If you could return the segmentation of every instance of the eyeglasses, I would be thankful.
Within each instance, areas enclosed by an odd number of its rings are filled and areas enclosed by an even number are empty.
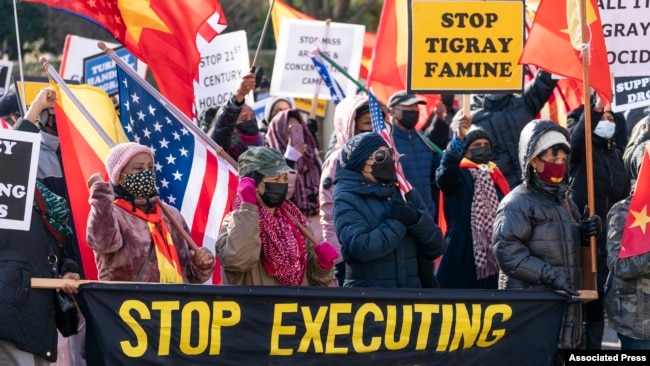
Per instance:
[[[378,163],[383,163],[387,158],[388,157],[394,158],[394,149],[390,148],[386,150],[381,149],[374,151],[372,155],[368,158],[373,160]]]

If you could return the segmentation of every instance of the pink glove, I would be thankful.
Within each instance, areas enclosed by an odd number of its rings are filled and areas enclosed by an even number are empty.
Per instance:
[[[240,178],[239,183],[237,188],[237,192],[242,201],[248,203],[252,204],[256,204],[257,200],[256,199],[256,188],[254,179],[249,177]]]
[[[317,256],[320,267],[324,269],[331,269],[334,265],[335,260],[339,257],[335,248],[331,243],[325,241],[321,243],[314,246],[314,250]]]

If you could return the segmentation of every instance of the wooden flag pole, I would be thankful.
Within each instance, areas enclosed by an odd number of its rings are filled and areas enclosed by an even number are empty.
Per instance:
[[[595,206],[593,176],[592,135],[590,92],[589,73],[589,66],[590,60],[589,45],[590,39],[588,39],[589,31],[586,19],[586,0],[580,0],[580,14],[581,36],[582,50],[581,48],[583,79],[584,120],[585,138],[585,155],[587,186],[588,209],[589,217],[595,215]],[[581,248],[582,286],[582,290],[596,290],[596,255],[597,251],[596,244],[596,238],[592,236],[590,239],[590,248]]]
[[[320,84],[319,82],[316,86],[316,91],[315,89],[314,97],[312,98],[310,111],[309,115],[309,119],[316,119],[316,114],[318,106],[320,90]],[[327,19],[326,21],[325,19],[325,37],[323,38],[328,38],[329,36],[329,31],[330,27],[331,19]]]

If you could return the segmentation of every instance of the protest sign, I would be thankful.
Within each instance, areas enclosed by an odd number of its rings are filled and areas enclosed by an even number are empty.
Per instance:
[[[283,19],[281,26],[270,89],[270,94],[276,96],[287,96],[312,99],[317,92],[319,99],[331,100],[331,95],[311,60],[312,51],[317,47],[354,78],[358,78],[362,52],[365,26],[360,25],[331,22],[328,27],[325,22],[295,19]],[[358,87],[332,66],[326,65],[332,78],[337,81],[347,95],[355,95]]]
[[[102,89],[110,96],[118,93],[118,89],[117,70],[114,61],[108,56],[102,52],[83,59],[83,75],[82,82]],[[118,56],[135,70],[138,62],[137,58],[133,55],[124,47],[113,49]]]
[[[650,2],[635,0],[605,0],[599,2],[599,9],[606,45],[610,72],[616,76],[640,76],[647,75],[650,68],[650,20],[648,16],[650,12]],[[586,15],[589,17],[589,10]]]
[[[614,77],[614,96],[612,106],[612,111],[617,112],[621,112],[630,109],[644,107],[650,105],[650,76],[645,76],[641,77]]]
[[[246,32],[242,30],[220,35],[214,38],[211,42],[201,49],[201,56],[199,66],[199,77],[198,84],[195,88],[195,106],[197,111],[196,115],[200,116],[202,111],[207,108],[216,107],[224,104],[234,95],[240,84],[242,76],[249,72],[250,66]],[[253,105],[253,96],[251,92],[245,100],[249,105]]]
[[[30,227],[35,183],[37,171],[40,141],[40,134],[13,130],[0,129],[0,178],[0,229],[8,229],[29,231]]]
[[[8,92],[8,88],[10,84],[11,80],[13,65],[13,61],[8,61],[0,60],[0,97],[4,96]]]
[[[524,39],[524,3],[520,1],[444,1],[410,0],[409,17],[407,80],[407,90],[412,93],[434,93],[446,91],[483,92],[489,91],[508,92],[522,91],[523,85],[523,67],[517,63],[523,49]]]
[[[80,82],[82,82],[84,74],[84,59],[97,54],[100,50],[97,45],[99,40],[82,37],[74,35],[67,35],[65,42],[59,73],[62,78]],[[144,78],[147,70],[147,66],[144,62],[137,60],[136,72]],[[114,49],[122,46],[118,43],[104,42],[109,48]]]

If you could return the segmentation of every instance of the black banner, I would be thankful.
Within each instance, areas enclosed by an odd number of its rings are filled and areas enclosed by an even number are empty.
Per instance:
[[[614,77],[614,104],[618,110],[637,108],[650,105],[650,76],[641,76],[637,77]]]
[[[80,286],[81,305],[87,320],[86,356],[89,365],[147,364],[154,365],[214,364],[225,365],[265,364],[320,365],[436,365],[507,364],[548,365],[556,349],[560,323],[567,298],[550,291],[432,290],[365,289],[301,287],[295,288],[206,286],[200,285],[118,284],[93,283]]]
[[[38,142],[41,136],[32,133],[10,130],[0,130],[0,228],[29,230],[30,223],[34,181],[36,176],[36,169],[38,154]]]

